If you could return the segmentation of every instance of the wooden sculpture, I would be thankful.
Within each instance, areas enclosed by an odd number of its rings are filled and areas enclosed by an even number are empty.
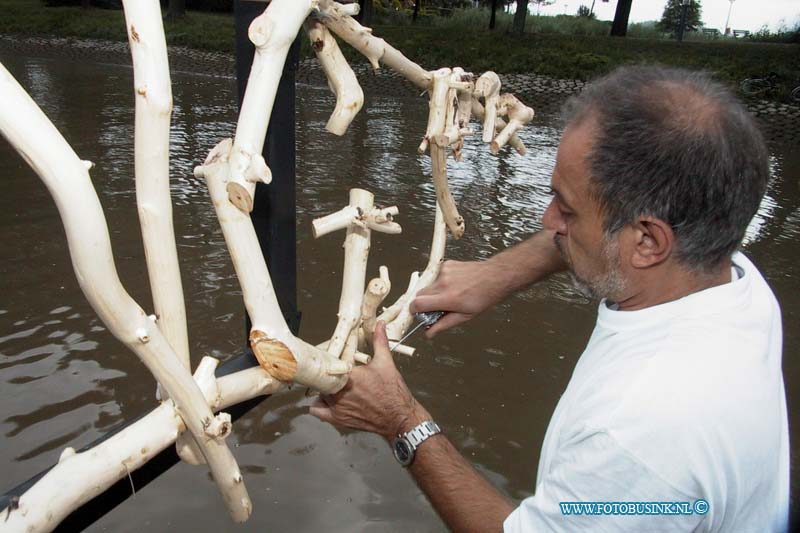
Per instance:
[[[172,102],[167,52],[158,0],[125,0],[123,4],[134,69],[136,196],[155,311],[150,315],[128,295],[117,275],[106,220],[88,173],[93,164],[81,160],[18,82],[0,64],[0,131],[43,180],[54,198],[65,228],[74,270],[84,294],[111,333],[138,356],[159,383],[159,406],[141,419],[84,453],[66,447],[57,463],[8,509],[0,511],[2,531],[50,531],[74,510],[175,442],[181,458],[191,464],[207,464],[233,521],[243,522],[253,510],[240,470],[224,439],[231,433],[231,418],[220,410],[256,396],[276,393],[296,383],[327,394],[342,389],[354,364],[369,362],[370,343],[377,320],[386,322],[389,339],[399,340],[414,320],[408,308],[417,293],[436,279],[444,256],[447,230],[457,239],[466,230],[447,183],[447,155],[459,158],[473,116],[483,123],[483,140],[495,154],[508,144],[522,155],[526,150],[516,133],[533,118],[533,110],[509,94],[501,94],[500,78],[490,71],[477,78],[459,67],[427,71],[355,21],[357,5],[324,0],[272,0],[248,30],[256,51],[234,138],[218,142],[194,173],[205,180],[240,284],[251,321],[250,344],[260,366],[215,378],[216,359],[204,356],[192,375],[190,368],[190,345],[173,227],[169,186],[169,133]],[[429,94],[429,117],[419,148],[420,153],[430,152],[437,202],[429,261],[422,273],[412,272],[406,291],[392,304],[378,312],[391,287],[387,266],[380,267],[379,276],[365,284],[371,231],[399,234],[398,207],[379,207],[368,190],[351,189],[346,207],[313,221],[314,238],[345,229],[343,282],[336,324],[329,339],[311,344],[293,335],[282,314],[250,219],[256,182],[270,183],[271,173],[261,154],[278,84],[290,45],[304,27],[338,102],[325,128],[341,136],[364,103],[363,91],[337,44],[337,36],[367,57],[375,69],[383,63]],[[398,344],[394,351],[412,355],[415,349]]]

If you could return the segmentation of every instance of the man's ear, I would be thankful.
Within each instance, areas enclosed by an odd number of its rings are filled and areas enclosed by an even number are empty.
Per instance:
[[[671,256],[675,240],[675,235],[670,225],[660,219],[651,217],[641,217],[633,226],[634,245],[631,260],[632,266],[636,268],[647,268],[658,265]]]

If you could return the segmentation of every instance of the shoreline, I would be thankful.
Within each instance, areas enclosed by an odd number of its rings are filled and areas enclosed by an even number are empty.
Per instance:
[[[11,54],[41,58],[82,60],[94,62],[131,66],[131,59],[127,42],[68,37],[30,36],[0,34],[0,55]],[[499,74],[504,89],[515,94],[541,114],[556,114],[566,97],[580,92],[586,83],[580,80],[555,78],[536,74]],[[794,143],[800,141],[800,105],[793,105],[767,100],[745,100],[749,111],[757,117],[767,138],[771,141]],[[235,56],[230,53],[201,50],[180,46],[169,46],[168,51],[171,71],[235,79]],[[375,72],[365,60],[351,65],[365,93],[386,96],[419,97],[419,89],[389,69],[382,68]],[[297,83],[326,87],[327,83],[324,73],[315,59],[307,58],[300,61],[296,75]]]

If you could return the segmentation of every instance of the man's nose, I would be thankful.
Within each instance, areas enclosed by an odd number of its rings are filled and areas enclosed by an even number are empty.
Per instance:
[[[554,231],[559,234],[566,234],[566,224],[564,219],[561,215],[555,203],[555,199],[552,199],[545,212],[544,213],[542,221],[544,229]]]

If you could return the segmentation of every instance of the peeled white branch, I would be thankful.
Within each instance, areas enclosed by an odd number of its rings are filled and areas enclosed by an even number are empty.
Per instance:
[[[346,384],[351,366],[306,343],[292,334],[279,307],[270,276],[257,239],[249,214],[240,210],[229,201],[225,190],[230,178],[229,158],[233,144],[230,138],[218,144],[209,154],[203,166],[195,168],[195,175],[206,179],[211,197],[241,286],[247,311],[252,323],[250,338],[251,348],[262,367],[272,376],[282,381],[297,383],[327,393],[333,393],[339,390]]]
[[[472,107],[473,95],[475,88],[474,78],[473,74],[464,72],[463,69],[457,67],[452,70],[465,84],[464,88],[457,91],[458,102],[457,125],[460,130],[468,130],[472,111]]]
[[[432,88],[430,92],[428,121],[425,135],[418,149],[418,154],[424,154],[427,150],[430,142],[432,138],[445,132],[449,97],[452,96],[450,84],[452,73],[451,68],[442,68],[432,73]]]
[[[534,115],[534,110],[524,104],[512,94],[508,93],[501,96],[498,107],[499,114],[508,116],[509,122],[497,135],[491,144],[490,149],[492,153],[497,154],[500,150],[511,138],[515,134],[533,119]]]
[[[351,15],[354,9],[331,0],[319,0],[319,9],[318,18],[324,25],[367,58],[376,70],[381,62],[407,79],[423,90],[428,89],[431,81],[431,74],[415,63],[407,58],[403,54],[383,40],[372,35],[372,30],[361,26]]]
[[[172,100],[167,52],[160,7],[157,0],[125,1],[123,5],[134,71],[135,115],[135,133],[134,150],[137,202],[153,303],[158,325],[184,366],[190,371],[189,347],[184,299],[173,225],[169,175],[169,143]],[[184,461],[194,464],[203,460],[190,435],[182,435],[177,442],[178,453]],[[157,397],[164,400],[168,395],[159,384]]]
[[[479,77],[475,84],[475,89],[474,96],[485,100],[483,122],[483,141],[490,144],[495,134],[495,124],[501,84],[500,80],[496,73],[491,71],[487,71]]]
[[[77,453],[71,448],[65,448],[58,463],[21,496],[16,509],[5,509],[0,512],[0,523],[6,531],[51,531],[74,510],[105,491],[115,483],[141,467],[173,443],[186,428],[172,400],[164,402],[144,417],[88,450]],[[216,379],[217,397],[208,398],[211,409],[223,409],[254,397],[276,393],[285,388],[282,383],[272,378],[261,368],[255,367]]]
[[[374,196],[366,190],[354,188],[350,190],[349,205],[336,213],[312,221],[313,232],[315,236],[337,229],[348,228],[344,246],[345,251],[342,290],[339,304],[337,325],[326,350],[331,356],[340,357],[348,342],[352,345],[344,360],[351,360],[357,345],[368,255],[370,246],[371,230],[398,235],[402,228],[392,219],[399,211],[397,207],[380,208],[374,206]]]
[[[349,362],[358,362],[363,364],[367,364],[371,360],[371,356],[356,349],[352,355],[353,361]],[[326,350],[331,340],[328,340],[323,342],[316,345],[316,348],[322,350]]]
[[[353,224],[359,224],[364,226],[362,221],[363,213],[357,206],[349,205],[338,211],[312,221],[312,234],[315,239],[335,231],[346,228]]]
[[[360,352],[356,352],[354,359],[357,362],[361,364],[369,364],[371,361],[372,357],[366,354],[364,354]]]
[[[363,224],[358,224],[354,221],[348,226],[344,246],[345,251],[342,288],[339,305],[337,323],[326,352],[335,357],[340,357],[345,345],[351,333],[358,324],[364,291],[365,279],[368,255],[370,246],[371,230]],[[368,213],[373,210],[374,195],[362,189],[355,188],[350,190],[348,207],[357,209],[359,213]]]
[[[135,155],[136,195],[152,297],[158,325],[185,367],[190,369],[188,336],[183,292],[173,225],[169,177],[169,141],[172,100],[167,52],[159,2],[155,0],[125,0],[123,4],[133,64],[135,95]]]
[[[412,356],[416,353],[416,349],[410,346],[402,344],[396,343],[391,343],[390,347],[392,351],[406,356]]]
[[[447,126],[444,133],[448,138],[449,145],[453,148],[453,156],[456,161],[461,161],[464,142],[464,136],[473,134],[469,126],[472,107],[472,95],[474,91],[474,76],[459,67],[454,67],[452,76],[451,87],[455,92],[456,101],[452,102],[448,109]]]
[[[418,292],[432,283],[438,276],[444,256],[447,232],[441,207],[437,204],[431,248],[428,264],[416,282],[412,282],[408,290],[394,305],[400,308],[393,320],[387,324],[387,338],[394,340],[400,339],[413,321],[413,315],[408,308]],[[390,308],[384,311],[388,318],[388,312],[394,310]],[[387,321],[383,315],[378,319]]]
[[[441,207],[446,225],[455,239],[459,239],[463,234],[465,230],[465,225],[463,217],[459,214],[454,200],[450,191],[447,175],[447,148],[449,141],[448,137],[444,135],[434,137],[434,142],[431,146],[432,175],[437,197],[437,204]]]
[[[305,25],[313,49],[326,75],[329,87],[337,99],[335,108],[326,126],[327,131],[339,136],[344,135],[349,125],[360,110],[364,101],[364,95],[354,73],[342,54],[335,39],[324,25],[317,21],[309,19]]]
[[[402,230],[401,226],[397,223],[393,221],[393,217],[399,213],[399,210],[395,205],[387,208],[373,207],[363,218],[364,222],[369,229],[382,233],[391,234],[400,234]]]
[[[64,225],[74,270],[82,290],[98,315],[114,336],[135,353],[166,390],[177,406],[185,423],[201,449],[231,515],[237,521],[244,521],[250,514],[251,504],[235,459],[224,442],[225,424],[214,416],[189,372],[182,364],[162,332],[123,288],[115,268],[107,226],[100,203],[89,177],[87,166],[78,157],[52,124],[4,67],[0,67],[0,131],[38,174],[53,196]]]
[[[388,326],[399,315],[407,301],[410,302],[409,295],[413,294],[415,287],[419,280],[420,273],[417,271],[411,273],[406,291],[390,306],[383,309],[382,313],[378,316],[377,320],[382,321]],[[400,339],[399,335],[395,340]],[[389,339],[393,339],[393,337],[388,337]]]
[[[227,191],[230,201],[245,214],[252,210],[256,182],[270,183],[271,173],[261,154],[278,86],[288,51],[304,21],[316,6],[316,0],[272,0],[263,14],[255,18],[249,28],[248,35],[255,48],[255,54],[236,129],[235,139],[230,156],[230,176],[227,180]]]
[[[349,362],[354,364],[358,353],[358,335],[359,329],[357,320],[356,325],[350,332],[341,353],[340,358],[344,361]]]
[[[366,349],[372,343],[372,339],[377,320],[377,309],[391,290],[391,284],[387,267],[382,265],[379,269],[379,277],[373,279],[368,283],[366,291],[363,298],[361,313],[361,336],[360,349]]]
[[[215,371],[220,360],[206,356],[200,362],[193,375],[193,377],[212,411],[217,407],[219,396],[219,392],[215,376]],[[194,465],[198,465],[206,463],[201,451],[193,440],[182,433],[176,440],[176,449],[178,454],[184,462]],[[227,417],[228,424],[230,424],[230,417]]]
[[[524,144],[516,134],[512,134],[507,143],[511,146],[522,156],[526,155],[527,150]],[[476,98],[472,100],[472,112],[480,122],[484,117],[484,108]],[[497,134],[498,133],[503,130],[507,124],[501,117],[496,117],[496,122],[495,126]]]

